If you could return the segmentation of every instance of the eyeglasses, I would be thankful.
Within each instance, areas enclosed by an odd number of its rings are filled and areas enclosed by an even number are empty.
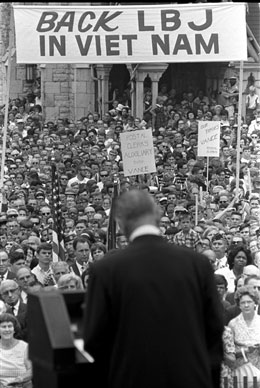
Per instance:
[[[45,213],[41,213],[41,214],[46,216],[52,214],[49,212]]]
[[[13,289],[10,289],[6,291],[2,292],[2,295],[7,296],[9,295],[9,293],[13,294],[19,289],[17,288]]]

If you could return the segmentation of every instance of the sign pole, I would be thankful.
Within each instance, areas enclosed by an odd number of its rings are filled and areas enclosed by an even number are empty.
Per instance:
[[[198,224],[198,194],[195,194],[195,226],[199,225]]]
[[[1,191],[3,187],[4,177],[5,157],[6,151],[7,129],[8,124],[9,102],[10,89],[11,73],[12,53],[14,42],[14,28],[13,11],[11,7],[10,22],[10,31],[9,40],[8,57],[7,78],[6,99],[5,103],[4,120],[3,144],[2,152],[1,167],[0,187]],[[2,200],[1,202],[1,208],[2,206]]]
[[[206,182],[207,186],[206,192],[209,192],[209,158],[207,155],[207,165],[206,174],[207,184]]]
[[[240,149],[241,129],[241,122],[242,102],[242,98],[243,78],[243,61],[240,61],[240,65],[239,82],[239,91],[238,110],[238,120],[237,125],[238,123],[237,130],[237,152],[236,171],[236,195],[238,198],[239,194],[239,183],[240,163]]]

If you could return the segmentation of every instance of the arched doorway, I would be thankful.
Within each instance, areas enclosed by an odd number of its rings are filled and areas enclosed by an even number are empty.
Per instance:
[[[171,63],[161,77],[159,81],[158,88],[160,90],[162,84],[166,84],[168,88],[168,92],[172,89],[176,90],[178,100],[181,100],[183,92],[192,91],[194,92],[194,95],[197,95],[198,90],[201,89],[207,92],[206,88],[207,82],[206,70],[205,63]]]
[[[111,69],[110,71],[109,78],[109,99],[110,103],[113,99],[117,99],[121,104],[130,106],[131,104],[130,93],[130,75],[128,70],[125,64],[114,64]]]

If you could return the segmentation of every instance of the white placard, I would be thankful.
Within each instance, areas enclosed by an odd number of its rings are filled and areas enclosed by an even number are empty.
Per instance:
[[[17,58],[17,63],[116,63],[185,62],[217,62],[243,60],[247,60],[246,7],[245,3],[203,3],[194,4],[128,5],[104,6],[57,6],[45,5],[41,6],[13,5],[15,22]]]
[[[199,121],[198,130],[198,156],[213,157],[217,157],[219,156],[220,148],[220,122],[218,121]]]
[[[129,176],[145,174],[149,173],[156,172],[153,140],[151,128],[146,130],[141,130],[125,132],[120,134],[122,157],[124,173],[125,176]]]

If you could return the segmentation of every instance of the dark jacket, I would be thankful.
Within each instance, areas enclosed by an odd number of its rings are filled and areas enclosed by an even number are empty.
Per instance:
[[[17,334],[16,332],[15,338],[20,339],[26,342],[28,341],[27,322],[27,305],[24,303],[20,301],[17,315],[16,316],[17,319],[20,325],[20,329]],[[7,313],[11,313],[12,315],[12,308],[10,307],[7,308]]]
[[[223,321],[220,303],[215,285],[213,271],[208,260],[203,256],[191,250],[169,244],[160,237],[152,234],[136,238],[126,249],[108,254],[101,260],[94,263],[91,268],[85,311],[83,336],[86,350],[91,354],[102,369],[103,376],[107,370],[106,386],[110,388],[188,388],[208,388],[219,386],[219,369],[222,358],[222,343]]]

